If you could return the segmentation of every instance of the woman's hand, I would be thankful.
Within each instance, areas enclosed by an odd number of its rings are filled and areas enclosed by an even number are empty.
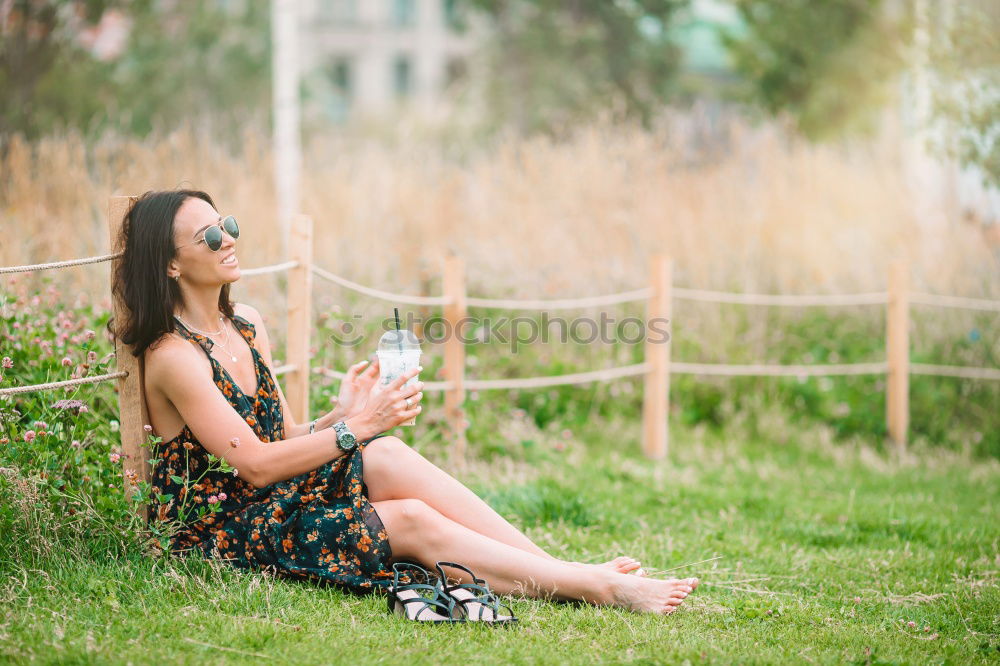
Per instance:
[[[369,392],[365,406],[355,418],[364,423],[376,434],[380,434],[418,415],[422,409],[421,401],[423,382],[419,381],[410,386],[402,386],[406,381],[418,374],[422,367],[418,367],[405,372],[388,384],[385,388],[373,387]]]
[[[379,365],[377,355],[370,365],[368,360],[362,361],[349,367],[341,384],[337,401],[343,419],[359,414],[364,408],[371,390],[379,378]]]

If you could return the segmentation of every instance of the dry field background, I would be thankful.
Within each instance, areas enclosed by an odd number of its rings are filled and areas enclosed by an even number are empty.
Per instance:
[[[841,292],[884,288],[889,257],[911,254],[915,289],[996,297],[1000,286],[987,280],[995,261],[977,228],[947,219],[927,230],[917,223],[917,197],[902,178],[899,155],[887,141],[845,146],[813,146],[791,138],[772,126],[754,129],[731,123],[726,146],[705,152],[668,130],[650,132],[626,127],[592,126],[561,140],[500,138],[484,146],[415,136],[380,139],[328,136],[305,142],[302,208],[316,223],[316,262],[336,272],[381,286],[416,290],[422,270],[437,275],[442,254],[451,249],[467,259],[471,293],[520,295],[527,297],[593,294],[645,284],[648,252],[666,250],[676,259],[675,284],[691,287],[779,292]],[[14,141],[0,166],[0,216],[3,264],[70,258],[106,252],[108,244],[103,215],[108,196],[185,185],[207,190],[224,211],[237,215],[248,231],[240,249],[243,267],[279,261],[270,147],[267,134],[247,130],[235,149],[190,126],[148,141],[109,136],[89,146],[72,134],[28,144]]]

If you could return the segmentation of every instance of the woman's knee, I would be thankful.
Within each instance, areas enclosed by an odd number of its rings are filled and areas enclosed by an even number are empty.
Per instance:
[[[408,534],[419,535],[423,538],[432,537],[444,527],[444,517],[433,508],[420,499],[408,498],[374,503],[376,509],[386,526],[391,538],[394,534],[399,538]]]
[[[396,436],[385,436],[369,441],[362,450],[362,455],[365,467],[399,464],[400,458],[411,448]]]

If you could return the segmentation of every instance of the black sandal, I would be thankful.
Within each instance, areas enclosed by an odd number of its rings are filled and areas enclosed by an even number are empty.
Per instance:
[[[486,580],[477,577],[469,568],[457,563],[443,561],[435,563],[443,586],[443,591],[457,603],[466,620],[486,623],[492,625],[510,625],[518,622],[510,606],[501,602],[490,589]],[[465,571],[473,579],[473,583],[459,583],[451,586],[443,569],[444,566],[456,568]],[[506,615],[502,615],[500,611],[501,607],[510,612]]]
[[[405,562],[398,562],[393,564],[394,575],[392,584],[388,589],[388,611],[414,621],[434,623],[461,623],[466,621],[456,606],[455,600],[445,593],[438,578],[417,564]],[[411,581],[404,584],[401,579]],[[423,597],[420,592],[426,592]]]

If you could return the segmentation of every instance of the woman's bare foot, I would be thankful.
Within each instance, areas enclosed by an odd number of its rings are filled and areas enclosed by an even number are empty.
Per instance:
[[[625,556],[621,556],[607,562],[595,564],[576,562],[569,563],[575,566],[588,568],[593,567],[609,570],[619,573],[626,574],[633,572],[637,575],[642,575],[640,562],[632,558]]]
[[[635,611],[669,614],[679,606],[697,584],[697,579],[681,579],[657,580],[641,577],[619,575],[613,577],[611,588],[611,604]]]

